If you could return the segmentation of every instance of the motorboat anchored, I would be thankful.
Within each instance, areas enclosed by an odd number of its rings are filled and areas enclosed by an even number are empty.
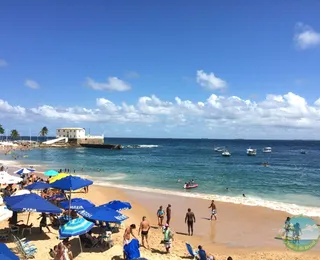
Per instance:
[[[213,151],[219,152],[223,152],[224,151],[224,147],[217,147],[213,149],[215,150]]]
[[[224,150],[222,153],[222,156],[226,157],[230,157],[231,155],[229,151],[228,150]]]
[[[247,151],[247,155],[250,156],[256,156],[257,152],[256,149],[248,148]]]
[[[272,152],[272,148],[270,147],[264,147],[263,150],[264,153],[271,153]]]

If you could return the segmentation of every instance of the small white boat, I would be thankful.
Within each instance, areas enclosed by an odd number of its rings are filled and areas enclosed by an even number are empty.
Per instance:
[[[263,150],[264,153],[271,153],[272,152],[272,148],[270,147],[264,147]]]
[[[247,151],[247,155],[250,156],[256,156],[257,152],[256,149],[248,148]]]
[[[225,150],[222,152],[222,156],[226,157],[230,157],[231,155],[229,151]]]
[[[224,150],[224,148],[222,147],[218,147],[214,148],[214,151],[219,152],[223,152]]]

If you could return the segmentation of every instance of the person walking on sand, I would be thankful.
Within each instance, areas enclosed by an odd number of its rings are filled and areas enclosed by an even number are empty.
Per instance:
[[[189,207],[188,210],[186,214],[185,221],[185,223],[187,223],[188,229],[188,233],[189,237],[191,235],[192,237],[193,233],[193,225],[196,221],[195,215],[191,210]]]
[[[171,215],[171,204],[168,204],[168,205],[166,209],[166,218],[167,218],[166,222],[169,226],[170,225]]]
[[[217,215],[216,217],[217,213],[216,206],[214,200],[212,200],[211,205],[209,207],[211,210],[211,216],[210,218],[211,222],[213,217],[214,217],[216,221],[217,219]]]
[[[163,241],[165,246],[166,252],[166,253],[170,253],[170,249],[172,245],[172,242],[174,238],[173,237],[173,233],[169,227],[169,226],[167,223],[163,229],[164,239]]]
[[[158,226],[163,226],[163,222],[164,216],[165,214],[162,206],[160,206],[157,212],[158,222]]]
[[[40,219],[41,217],[40,224],[40,232],[43,232],[42,228],[45,227],[46,227],[49,233],[51,233],[51,231],[48,226],[47,223],[47,214],[45,213],[41,213],[40,217],[37,218]]]
[[[149,223],[146,218],[147,217],[143,216],[142,221],[140,224],[139,230],[138,233],[139,236],[141,232],[142,244],[142,246],[146,248],[145,246],[145,242],[146,240],[147,248],[149,248],[148,239],[148,233],[150,229],[150,227]]]

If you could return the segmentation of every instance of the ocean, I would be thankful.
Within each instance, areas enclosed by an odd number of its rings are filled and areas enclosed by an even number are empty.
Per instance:
[[[184,196],[195,197],[255,206],[262,206],[274,209],[286,211],[292,214],[302,214],[310,216],[320,216],[320,141],[225,140],[197,139],[167,139],[107,138],[104,143],[120,144],[128,147],[121,150],[111,150],[88,148],[58,148],[36,149],[25,152],[17,152],[20,156],[19,160],[28,165],[44,164],[47,169],[62,169],[69,168],[71,173],[75,170],[77,174],[89,175],[97,184]],[[183,183],[192,179],[199,184],[198,188],[191,190],[183,190]],[[214,147],[226,146],[232,157],[222,157],[220,153],[214,151]],[[257,156],[247,156],[246,151],[248,147],[257,149]],[[262,149],[267,146],[272,147],[272,154],[263,153]],[[269,167],[263,166],[263,162],[269,162]],[[12,159],[7,156],[1,155],[1,158]],[[305,150],[306,154],[300,154],[301,149]],[[242,194],[246,195],[245,199]]]

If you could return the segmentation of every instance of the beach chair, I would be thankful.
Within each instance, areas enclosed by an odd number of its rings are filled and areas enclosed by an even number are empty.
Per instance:
[[[32,233],[32,226],[28,227],[24,227],[21,232],[21,236],[25,235],[24,234],[25,229],[26,230],[29,231],[29,235],[33,234]]]
[[[25,259],[34,258],[35,253],[37,252],[37,248],[32,244],[24,238],[22,239],[20,239],[13,235],[14,239],[14,241],[19,251],[24,257]]]
[[[188,252],[191,256],[191,257],[196,258],[198,256],[198,252],[193,250],[190,244],[188,243],[186,243],[186,245]]]

